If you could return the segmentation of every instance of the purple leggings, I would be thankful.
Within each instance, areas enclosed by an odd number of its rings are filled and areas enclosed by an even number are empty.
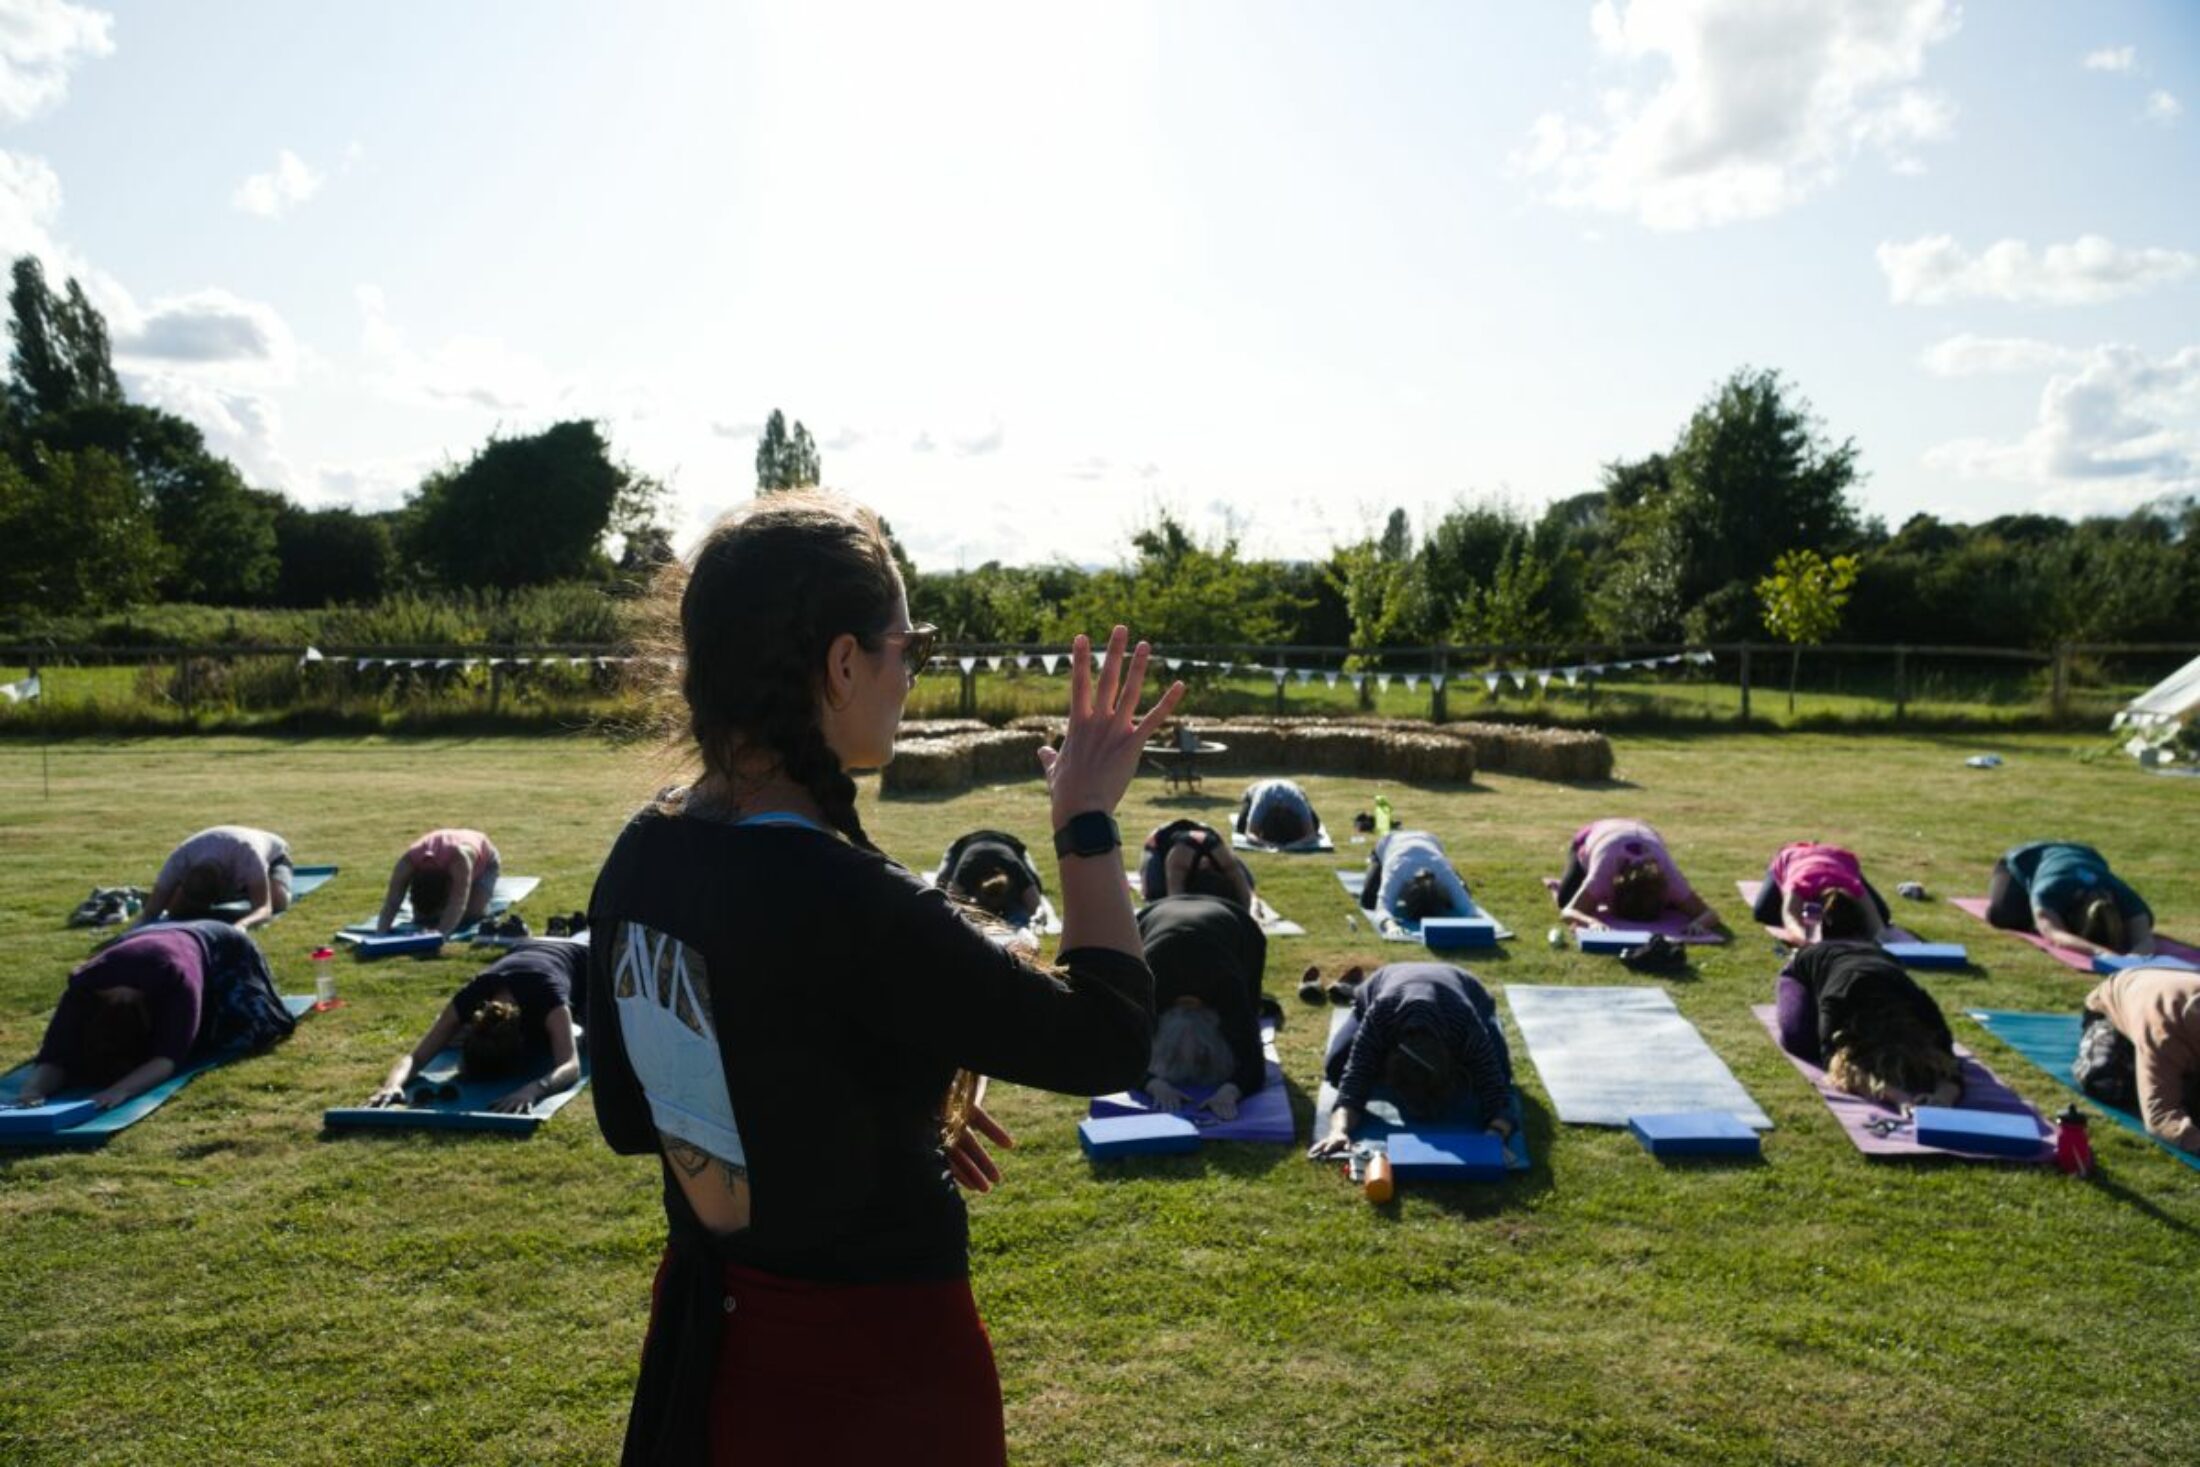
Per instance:
[[[1800,1058],[1816,1063],[1821,1059],[1821,1037],[1818,1031],[1818,1017],[1815,1003],[1807,987],[1795,978],[1783,973],[1777,980],[1775,997],[1776,1019],[1779,1041],[1784,1049]]]

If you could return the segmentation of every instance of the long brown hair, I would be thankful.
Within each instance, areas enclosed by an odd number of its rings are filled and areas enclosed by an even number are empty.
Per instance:
[[[675,560],[661,569],[650,600],[645,656],[634,667],[678,670],[654,682],[659,724],[718,779],[737,783],[743,755],[764,754],[811,795],[833,828],[864,850],[876,851],[856,809],[857,787],[826,739],[818,714],[823,671],[831,645],[848,633],[869,650],[881,648],[902,586],[890,545],[877,517],[868,509],[825,491],[797,490],[764,494],[715,523],[687,565]],[[959,1071],[942,1102],[943,1141],[958,1141],[977,1092],[977,1075]]]

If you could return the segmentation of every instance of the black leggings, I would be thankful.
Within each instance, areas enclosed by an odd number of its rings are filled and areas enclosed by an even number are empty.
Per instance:
[[[1986,919],[1995,927],[2013,931],[2033,933],[2036,929],[2028,888],[2017,879],[2004,860],[1997,860],[1991,875],[1987,902]]]
[[[1582,862],[1578,844],[1569,843],[1566,853],[1564,870],[1559,880],[1556,898],[1559,907],[1564,908],[1578,892],[1586,878],[1586,869]]]

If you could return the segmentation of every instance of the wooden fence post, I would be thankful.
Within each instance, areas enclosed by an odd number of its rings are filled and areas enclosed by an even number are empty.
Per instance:
[[[492,647],[489,657],[489,711],[493,716],[499,711],[501,698],[504,668],[504,659],[500,659]],[[508,656],[511,650],[507,648],[506,652]]]
[[[2069,646],[2065,643],[2057,643],[2052,663],[2051,706],[2052,717],[2059,723],[2066,718],[2067,710]]]
[[[1431,679],[1432,689],[1431,722],[1442,725],[1447,719],[1448,656],[1439,646],[1432,650],[1432,664]]]
[[[967,665],[960,668],[960,716],[973,719],[976,715],[975,675],[977,663],[973,658]]]
[[[1275,667],[1270,670],[1275,683],[1274,699],[1276,717],[1283,717],[1286,712],[1285,685],[1288,674],[1285,657],[1278,651]]]
[[[1898,645],[1895,649],[1895,685],[1896,719],[1899,723],[1906,715],[1907,692],[1906,669],[1906,647]]]
[[[1749,721],[1751,712],[1751,645],[1745,641],[1740,646],[1739,655],[1740,721],[1745,723]]]

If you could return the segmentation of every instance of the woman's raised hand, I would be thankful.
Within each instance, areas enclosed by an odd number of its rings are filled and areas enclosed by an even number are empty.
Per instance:
[[[1130,652],[1126,669],[1127,629],[1119,624],[1110,634],[1105,663],[1095,684],[1091,639],[1080,634],[1073,643],[1068,729],[1060,749],[1042,748],[1038,753],[1048,781],[1054,821],[1058,827],[1075,815],[1091,811],[1113,812],[1134,775],[1143,750],[1156,729],[1171,717],[1186,691],[1182,682],[1173,683],[1144,718],[1136,716],[1150,655],[1150,646],[1142,641]]]

